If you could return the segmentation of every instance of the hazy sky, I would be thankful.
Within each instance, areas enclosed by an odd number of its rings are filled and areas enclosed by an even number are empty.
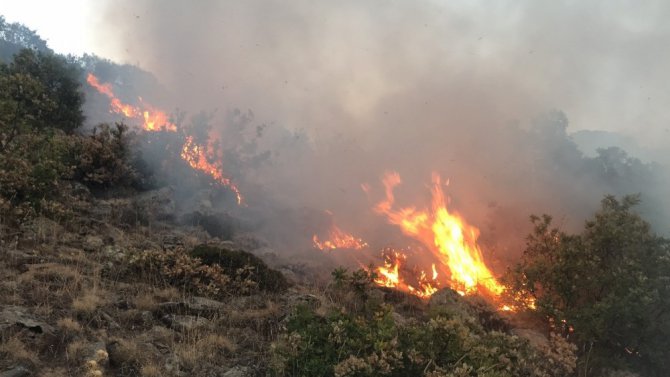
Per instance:
[[[50,47],[59,53],[79,55],[88,52],[93,52],[101,54],[106,53],[104,46],[96,42],[95,31],[101,27],[100,14],[93,9],[99,2],[92,0],[60,0],[56,1],[44,0],[1,0],[0,5],[0,15],[4,16],[8,22],[19,22],[36,31],[43,38],[47,40]]]
[[[0,12],[9,22],[20,22],[37,31],[56,52],[79,54],[89,52],[118,61],[137,64],[156,73],[163,82],[168,81],[175,72],[161,71],[160,62],[152,61],[152,52],[157,47],[144,44],[154,42],[157,25],[153,10],[170,18],[160,27],[164,30],[175,28],[179,37],[201,39],[204,25],[217,34],[212,46],[237,46],[231,39],[240,38],[240,45],[252,37],[263,37],[267,32],[276,33],[276,46],[294,49],[298,59],[266,47],[243,46],[245,56],[225,56],[228,68],[239,68],[239,78],[260,67],[233,61],[254,54],[261,58],[280,59],[275,65],[286,67],[310,59],[317,63],[327,53],[335,55],[323,63],[323,72],[309,71],[302,84],[318,83],[320,74],[330,75],[332,69],[347,71],[348,59],[355,58],[359,64],[346,79],[353,81],[346,90],[356,94],[339,98],[355,117],[375,107],[378,98],[386,97],[396,89],[393,83],[393,61],[377,61],[374,55],[377,43],[388,44],[387,38],[397,38],[400,53],[413,53],[414,57],[402,56],[419,64],[445,63],[468,75],[490,75],[495,86],[495,75],[522,77],[511,91],[519,90],[534,94],[542,105],[564,110],[571,121],[570,129],[605,129],[636,136],[655,148],[663,147],[669,138],[670,117],[666,111],[670,98],[670,72],[667,68],[670,63],[670,4],[666,1],[539,2],[533,1],[448,1],[426,0],[413,2],[391,1],[345,2],[341,7],[334,2],[251,2],[222,2],[51,0],[1,0]],[[315,50],[314,45],[296,46],[292,42],[311,44],[314,37],[323,39],[321,48]],[[239,12],[238,16],[220,14],[228,23],[212,26],[220,13]],[[271,109],[303,114],[298,107],[288,104],[286,109]],[[159,46],[153,57],[166,53],[165,47]],[[427,66],[423,69],[440,72],[440,67]],[[215,14],[198,14],[200,7]],[[194,52],[199,56],[210,58],[205,52]],[[175,50],[185,45],[177,40]],[[323,21],[312,22],[316,14]],[[193,46],[204,47],[208,44],[197,43]],[[256,106],[237,102],[238,106]],[[412,42],[417,46],[400,46]]]

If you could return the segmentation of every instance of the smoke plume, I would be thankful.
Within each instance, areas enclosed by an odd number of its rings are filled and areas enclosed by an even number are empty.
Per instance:
[[[213,124],[224,140],[232,118],[243,116],[258,136],[255,147],[268,153],[268,163],[245,170],[243,188],[250,192],[249,207],[266,205],[286,230],[309,228],[309,224],[286,224],[291,212],[331,210],[338,225],[371,238],[389,237],[370,207],[383,196],[380,178],[387,170],[398,171],[404,180],[397,195],[407,204],[428,205],[431,171],[448,178],[451,206],[482,230],[482,241],[502,259],[518,254],[531,213],[552,213],[566,229],[576,229],[597,207],[602,195],[643,192],[643,206],[660,232],[668,231],[667,202],[659,206],[661,193],[668,188],[667,169],[624,158],[621,172],[599,166],[604,160],[584,156],[569,134],[582,130],[603,130],[632,138],[661,164],[670,160],[662,148],[670,139],[665,105],[670,99],[666,84],[670,78],[667,68],[670,6],[667,2],[541,2],[527,1],[469,2],[352,0],[335,1],[279,0],[207,1],[120,0],[100,5],[106,23],[98,33],[101,42],[109,46],[109,56],[136,65],[154,74],[169,93],[164,93],[166,105],[193,113],[217,110]],[[624,170],[640,167],[640,177]],[[230,112],[235,108],[246,109],[237,115]],[[368,194],[361,189],[362,183],[370,186]]]

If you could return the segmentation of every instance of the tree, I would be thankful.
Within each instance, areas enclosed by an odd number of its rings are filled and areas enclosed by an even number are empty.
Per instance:
[[[576,235],[570,235],[551,227],[551,217],[546,215],[542,217],[533,216],[534,232],[529,235],[522,262],[509,271],[507,278],[514,298],[523,302],[536,301],[535,315],[548,320],[551,327],[576,343],[580,351],[579,375],[599,373],[605,368],[630,368],[650,376],[665,375],[670,364],[670,241],[657,236],[651,230],[649,224],[631,210],[639,201],[638,196],[626,196],[619,200],[612,196],[606,196],[602,201],[602,206],[592,220],[587,221],[583,233]]]
[[[84,99],[80,89],[80,84],[78,78],[79,73],[76,66],[67,63],[65,59],[59,56],[47,53],[36,52],[30,49],[24,49],[14,56],[13,62],[6,64],[0,63],[0,153],[12,141],[17,134],[25,130],[39,128],[43,129],[52,127],[70,132],[82,125],[84,117],[81,109]]]
[[[9,61],[17,53],[24,48],[28,48],[37,51],[48,53],[52,52],[48,47],[46,41],[39,37],[39,36],[36,32],[21,24],[17,23],[7,23],[4,17],[0,16],[0,61]]]

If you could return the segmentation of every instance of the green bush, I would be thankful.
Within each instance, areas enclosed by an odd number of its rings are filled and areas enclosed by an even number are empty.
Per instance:
[[[286,290],[288,283],[285,277],[278,271],[271,269],[258,257],[248,252],[240,250],[232,250],[210,245],[203,244],[196,247],[190,252],[190,256],[198,259],[204,264],[210,266],[219,266],[227,275],[241,275],[241,279],[254,281],[260,290],[272,292],[280,292]]]
[[[0,195],[15,204],[21,203],[26,201],[37,205],[41,200],[53,197],[61,179],[70,178],[73,167],[69,165],[70,159],[70,153],[73,147],[73,139],[58,130],[39,133],[33,132],[22,134],[17,136],[11,148],[0,154]]]
[[[575,365],[574,347],[559,336],[552,336],[545,348],[534,348],[525,340],[501,331],[488,331],[480,324],[479,319],[464,312],[459,315],[450,315],[437,312],[427,318],[399,318],[390,305],[381,303],[356,312],[337,307],[324,315],[319,315],[312,309],[302,306],[297,307],[287,322],[287,330],[273,346],[274,357],[273,370],[278,376],[412,376],[449,377],[464,376],[568,376],[574,371]],[[339,289],[354,289],[343,284]],[[341,270],[337,274],[343,282]]]
[[[285,290],[288,284],[282,274],[267,267],[263,261],[249,253],[243,251],[229,250],[209,245],[201,245],[189,252],[181,249],[169,250],[150,250],[132,253],[128,259],[129,273],[134,274],[138,273],[145,278],[153,282],[176,287],[192,293],[221,298],[229,296],[245,295],[262,291],[278,291]]]
[[[126,186],[134,185],[137,181],[139,176],[131,161],[133,157],[130,148],[132,135],[128,135],[128,127],[122,123],[117,123],[113,128],[106,124],[102,124],[95,128],[91,134],[77,138],[72,153],[72,163],[74,167],[73,178],[95,188],[111,187],[115,185]]]
[[[548,324],[557,332],[569,337],[580,347],[579,375],[599,375],[606,369],[631,369],[646,376],[666,376],[670,363],[670,241],[654,234],[649,224],[632,210],[639,200],[636,196],[628,196],[620,200],[608,195],[603,199],[601,209],[588,221],[580,234],[569,234],[551,227],[551,216],[533,217],[535,230],[528,238],[523,260],[509,272],[507,279],[515,299],[525,302],[532,298],[536,303],[537,309],[530,312],[541,320],[549,320]]]

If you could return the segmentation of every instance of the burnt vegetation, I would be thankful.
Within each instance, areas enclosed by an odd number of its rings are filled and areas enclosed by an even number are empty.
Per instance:
[[[83,129],[83,69],[96,65],[100,71],[123,69],[140,76],[135,68],[121,67],[95,57],[67,58],[53,54],[32,30],[0,20],[0,250],[0,374],[60,376],[417,376],[666,376],[670,346],[670,241],[654,233],[652,225],[636,212],[638,196],[604,197],[600,210],[574,235],[553,227],[551,216],[532,217],[533,227],[521,260],[506,275],[509,303],[535,302],[536,309],[503,314],[478,297],[462,297],[445,287],[428,301],[376,286],[371,272],[336,269],[325,286],[312,283],[289,261],[262,252],[263,243],[244,233],[251,227],[225,213],[216,213],[205,200],[197,210],[184,213],[175,203],[176,195],[201,184],[206,178],[192,175],[194,181],[174,184],[175,169],[188,170],[179,158],[179,148],[167,133],[139,134],[120,122]],[[565,134],[566,118],[553,112],[548,127],[534,129],[528,133],[546,158],[574,170],[576,175],[596,177],[617,188],[617,194],[635,187],[632,182],[655,184],[658,166],[645,164],[618,149],[601,150],[595,158],[583,157]],[[272,154],[258,150],[255,139],[236,139],[224,155],[236,171],[266,163]],[[253,119],[252,113],[233,112],[231,127],[246,128]],[[211,198],[232,201],[232,196],[211,188]],[[206,113],[193,122],[208,123]],[[658,224],[663,215],[652,211]]]

